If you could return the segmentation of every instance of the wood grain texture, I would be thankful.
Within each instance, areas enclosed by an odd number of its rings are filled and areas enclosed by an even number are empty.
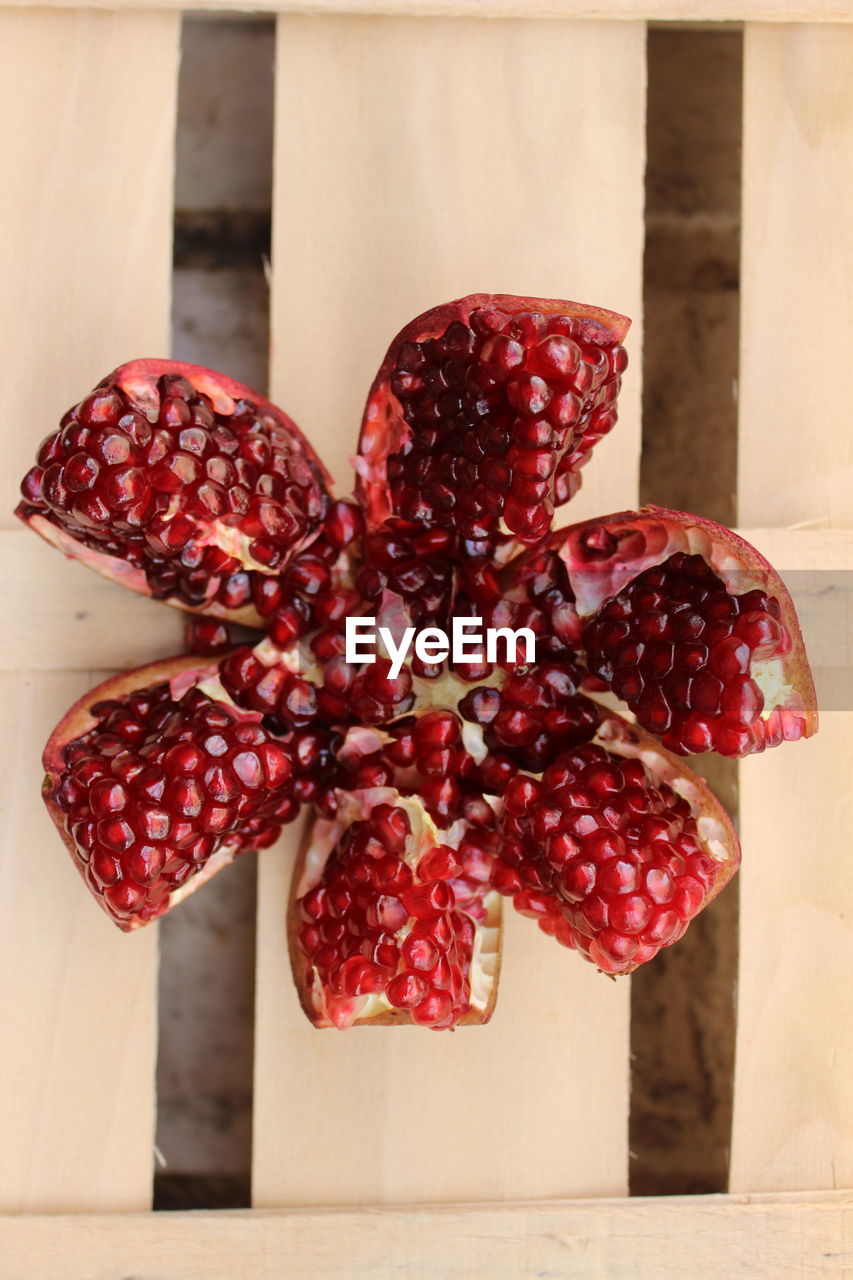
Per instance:
[[[52,666],[77,624],[93,638],[98,623],[74,619],[91,586],[78,593],[78,571],[23,531],[1,535],[5,564],[12,546],[20,548],[15,601],[7,599],[6,618],[14,618],[14,637],[3,646],[21,669],[3,674],[2,857],[0,864],[0,1017],[5,1037],[0,1072],[0,1205],[11,1211],[139,1210],[150,1203],[154,1102],[156,931],[124,938],[90,900],[42,805],[40,756],[46,737],[69,704],[97,679],[92,673],[26,672],[25,666]],[[33,10],[0,13],[0,268],[4,286],[3,337],[4,375],[0,389],[0,422],[4,440],[3,519],[10,526],[17,482],[32,460],[37,443],[72,401],[121,358],[168,350],[172,156],[178,41],[177,15],[69,13]],[[136,621],[136,609],[115,599],[100,618],[101,641],[93,644],[89,665],[135,653],[132,640],[114,633]]]
[[[853,331],[853,67],[853,28],[807,26],[800,28],[746,28],[744,58],[742,286],[738,517],[742,524],[852,527],[853,523],[853,437],[845,371],[850,369],[850,336]]]
[[[661,1280],[666,1277],[730,1280],[734,1275],[764,1280],[840,1280],[853,1274],[853,1197],[849,1191],[832,1194],[739,1197],[701,1196],[400,1210],[183,1213],[102,1217],[0,1218],[0,1280],[36,1275],[42,1280],[114,1280],[118,1276],[143,1276],[148,1280],[231,1280],[238,1275],[265,1280],[540,1280],[543,1276],[571,1280]]]
[[[15,730],[0,737],[0,776],[3,780],[0,850],[0,1013],[4,1045],[0,1060],[0,1203],[7,1212],[131,1210],[150,1204],[154,1108],[156,929],[148,929],[135,936],[122,936],[90,898],[41,801],[41,752],[48,735],[69,705],[107,673],[94,673],[2,673],[0,687],[5,722]]]
[[[748,21],[761,23],[850,22],[853,16],[848,0],[161,0],[158,8],[218,12],[244,11],[333,16],[343,14],[385,16],[568,19],[635,21],[639,20],[685,22],[692,26],[710,22]],[[104,0],[46,0],[50,6],[81,8],[99,7]],[[145,9],[151,0],[112,0],[110,7],[121,10]],[[5,0],[10,6],[25,6],[30,0]]]
[[[792,29],[747,27],[745,44],[742,342],[738,497],[741,521],[804,526],[795,534],[801,549],[798,577],[804,592],[824,601],[849,674],[850,618],[843,591],[852,569],[846,532],[824,533],[820,526],[850,527],[853,522],[853,466],[848,399],[843,390],[853,317],[853,226],[849,214],[853,190],[853,99],[850,94],[853,30],[806,26]],[[849,747],[853,723],[850,700],[821,694],[822,725],[818,737],[742,763],[740,770],[740,816],[744,858],[740,879],[740,964],[731,1189],[831,1188],[853,1179],[853,1080],[848,1065],[853,1046],[853,993],[845,978],[853,949],[853,884],[849,872],[853,843],[853,797],[849,774]],[[801,370],[824,368],[823,376],[803,376]]]
[[[849,91],[853,31],[834,27],[748,28],[745,36],[742,351],[740,379],[739,502],[741,520],[808,526],[849,526],[853,523],[853,453],[849,430],[849,407],[838,377],[804,379],[797,372],[812,367],[844,369],[853,321],[853,232],[848,210],[853,196],[853,103]],[[822,723],[817,738],[740,766],[740,807],[744,860],[740,883],[740,967],[731,1188],[736,1189],[834,1188],[853,1176],[853,1090],[847,1068],[853,1012],[847,973],[853,936],[849,869],[853,807],[849,778],[850,700],[834,694],[822,702]],[[836,566],[848,581],[850,564],[835,562],[820,530],[802,530],[800,577],[831,590]],[[841,599],[833,615],[839,638],[851,634]]]
[[[619,426],[597,449],[572,508],[573,520],[635,502],[639,452],[645,75],[644,26],[345,18],[322,21],[287,17],[280,22],[277,92],[272,302],[272,392],[317,443],[344,491],[353,483],[347,459],[353,452],[367,391],[393,336],[409,319],[438,303],[472,292],[500,292],[563,298],[605,306],[634,318],[627,342],[632,364],[623,384]]]
[[[294,413],[347,489],[348,465],[367,388],[393,334],[407,320],[433,303],[482,289],[582,298],[640,315],[644,131],[644,27],[622,26],[291,18],[280,20],[273,262],[273,392]],[[439,1036],[416,1028],[362,1028],[342,1034],[314,1031],[299,1010],[287,963],[284,918],[294,837],[261,860],[259,926],[253,1202],[259,1205],[360,1203],[622,1193],[627,1173],[628,983],[610,983],[509,911],[498,1007],[491,1025]],[[635,501],[637,481],[640,325],[630,345],[635,360],[617,439],[588,471],[588,502],[610,508]],[[542,1157],[542,1136],[550,1134],[548,1157]],[[596,191],[595,216],[590,216],[589,191]]]
[[[740,876],[740,956],[733,1134],[730,1182],[732,1190],[832,1189],[853,1180],[853,1085],[847,1063],[853,1050],[853,991],[846,978],[853,949],[853,884],[849,872],[853,846],[853,802],[848,763],[853,719],[850,698],[851,583],[853,579],[853,534],[849,531],[762,530],[746,534],[781,570],[794,594],[815,671],[822,723],[817,737],[740,763],[740,821],[743,861]],[[832,679],[840,672],[848,677],[842,686]]]
[[[7,631],[0,655],[0,669],[86,671],[96,666],[125,669],[182,651],[187,613],[132,593],[94,573],[79,562],[68,559],[24,527],[17,531],[0,529],[0,609],[2,616],[22,619],[21,624]]]
[[[62,414],[117,364],[135,357],[168,354],[173,147],[178,19],[175,15],[3,10],[0,16],[0,277],[3,281],[3,355],[5,375],[0,384],[0,422],[4,436],[4,464],[0,486],[0,526],[12,527],[19,481],[34,461],[37,444],[57,425]]]

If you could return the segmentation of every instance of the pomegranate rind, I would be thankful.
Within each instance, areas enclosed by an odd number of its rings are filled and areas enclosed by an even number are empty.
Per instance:
[[[786,683],[792,691],[784,703],[769,713],[780,718],[784,740],[807,738],[817,732],[819,719],[814,682],[793,600],[777,571],[757,549],[735,532],[700,516],[656,506],[647,506],[638,512],[628,511],[591,519],[554,532],[545,544],[558,555],[565,566],[575,599],[574,618],[568,623],[566,638],[582,648],[582,626],[608,601],[641,574],[680,552],[700,555],[724,583],[730,594],[738,596],[757,588],[778,600],[782,620],[791,638],[791,651],[779,658]],[[613,554],[587,548],[586,537],[605,530],[618,544]]]
[[[139,359],[120,366],[100,381],[99,387],[115,386],[150,420],[156,421],[160,403],[157,381],[164,375],[178,375],[189,381],[196,391],[208,397],[216,413],[226,416],[233,413],[238,400],[248,400],[255,406],[259,417],[271,419],[288,431],[298,452],[306,459],[327,493],[331,494],[333,481],[327,469],[300,428],[283,410],[250,388],[228,376],[194,364],[162,359]],[[23,500],[14,513],[36,533],[71,559],[76,559],[103,577],[139,594],[151,596],[152,592],[144,572],[121,559],[89,546],[76,538],[56,520]],[[190,605],[174,595],[162,601],[175,608],[216,617],[250,627],[263,627],[264,621],[252,602],[237,608],[229,608],[213,598],[199,605]],[[291,557],[310,544],[319,533],[319,527],[291,548]],[[216,590],[216,582],[211,580],[211,596]]]
[[[382,1026],[417,1025],[410,1012],[390,1005],[384,996],[336,998],[338,1021],[333,1021],[328,1013],[324,994],[319,983],[312,981],[312,967],[299,942],[298,901],[320,881],[327,862],[347,827],[380,804],[411,806],[419,802],[403,795],[391,786],[339,792],[341,802],[338,816],[331,818],[318,817],[307,826],[292,876],[286,922],[287,940],[293,978],[301,1008],[316,1029]],[[476,962],[481,967],[476,979],[482,983],[483,995],[476,1006],[472,1005],[454,1024],[454,1028],[488,1023],[494,1010],[500,977],[502,901],[499,894],[488,890],[484,896],[486,915],[484,923],[475,923],[476,930],[472,968]],[[445,840],[448,834],[438,829],[438,840]],[[432,823],[424,809],[423,816],[427,823]]]
[[[66,829],[64,812],[56,800],[56,790],[66,769],[63,748],[91,731],[99,723],[90,710],[99,702],[110,700],[122,701],[136,691],[165,683],[170,684],[177,698],[190,688],[217,677],[217,664],[192,655],[184,655],[154,662],[112,677],[89,690],[68,710],[50,735],[42,756],[45,773],[42,790],[45,806],[89,893],[95,898],[111,922],[124,932],[132,932],[148,924],[149,920],[132,917],[122,920],[110,912],[103,898],[92,891],[85,878],[85,867],[78,856],[74,839]],[[167,911],[171,910],[233,860],[242,849],[241,839],[224,840],[218,849],[190,879],[169,894]],[[254,719],[261,717],[238,711],[239,715]]]
[[[413,433],[405,420],[400,402],[391,388],[390,381],[402,343],[421,342],[440,336],[454,320],[468,323],[472,311],[491,308],[512,314],[522,311],[533,311],[548,315],[564,315],[587,322],[587,337],[614,343],[623,341],[631,323],[630,319],[616,312],[571,301],[512,295],[479,293],[471,295],[431,308],[405,325],[391,343],[370,389],[363,416],[357,456],[351,459],[357,474],[356,495],[364,510],[369,528],[378,528],[393,516],[387,473],[387,461]]]

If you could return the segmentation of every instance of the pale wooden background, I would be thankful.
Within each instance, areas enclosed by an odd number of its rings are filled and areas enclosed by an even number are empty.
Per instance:
[[[169,611],[124,596],[15,529],[10,513],[18,480],[58,410],[130,351],[165,352],[168,342],[172,164],[179,16],[123,11],[0,9],[0,256],[5,287],[2,413],[7,450],[0,529],[8,625],[2,660],[6,715],[1,913],[5,1050],[0,1067],[0,1208],[12,1214],[144,1211],[150,1204],[154,1098],[156,930],[120,938],[89,904],[38,802],[39,752],[49,727],[97,671],[174,650],[180,623]],[[272,296],[273,384],[342,476],[360,399],[390,332],[429,302],[479,286],[586,297],[634,315],[633,366],[619,433],[603,445],[572,515],[633,504],[637,487],[646,16],[684,16],[679,5],[640,12],[623,0],[601,21],[336,16],[279,18]],[[274,1207],[618,1196],[627,1189],[628,983],[608,984],[517,919],[508,921],[502,999],[493,1025],[446,1038],[372,1029],[339,1038],[314,1035],[298,1018],[283,948],[285,861],[271,852],[262,862],[259,910],[254,1192],[256,1205]],[[851,568],[849,412],[843,388],[852,308],[853,29],[816,24],[746,25],[739,520],[781,569]],[[846,750],[852,716],[828,713],[819,737],[741,766],[744,859],[732,1191],[821,1192],[853,1184],[850,1070],[850,791]],[[594,1208],[492,1209],[436,1219],[415,1215],[323,1216],[225,1216],[205,1246],[188,1220],[162,1217],[140,1230],[135,1219],[2,1222],[14,1276],[18,1257],[41,1258],[41,1274],[107,1274],[117,1250],[146,1251],[151,1275],[231,1274],[248,1248],[259,1258],[278,1241],[304,1252],[301,1274],[348,1275],[342,1239],[393,1258],[407,1232],[419,1240],[411,1275],[534,1274],[557,1237],[567,1274],[620,1274],[621,1229],[659,1240],[675,1229],[665,1201],[625,1207],[607,1201]],[[694,1202],[682,1255],[713,1268],[717,1234],[725,1231],[746,1260],[772,1248],[781,1268],[839,1242],[846,1197],[763,1200],[757,1215],[720,1200]],[[849,9],[826,3],[819,14],[772,0],[730,6],[707,0],[690,17],[848,19]],[[431,14],[443,6],[399,2],[394,9]],[[555,1],[541,13],[573,15],[578,7]],[[470,12],[519,12],[508,1]]]

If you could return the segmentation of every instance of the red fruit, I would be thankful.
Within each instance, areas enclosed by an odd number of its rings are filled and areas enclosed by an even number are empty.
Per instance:
[[[157,918],[241,852],[271,843],[283,824],[296,816],[289,744],[274,740],[254,718],[203,693],[198,683],[213,691],[215,674],[193,658],[180,658],[144,667],[103,683],[74,705],[54,731],[44,752],[44,797],[50,814],[94,895],[119,927],[127,931]]]
[[[229,629],[227,625],[212,618],[193,619],[188,622],[185,631],[187,651],[192,654],[203,656],[212,656],[222,653],[227,650],[231,642]]]
[[[624,513],[585,522],[553,534],[546,553],[536,552],[513,568],[515,593],[554,609],[549,624],[554,645],[583,647],[591,674],[625,701],[645,728],[659,737],[666,747],[680,754],[714,750],[731,757],[744,755],[817,732],[817,714],[814,687],[793,603],[781,579],[764,558],[737,534],[696,516],[649,507],[641,513]]]
[[[336,818],[317,822],[295,873],[289,925],[292,964],[302,1006],[316,1026],[380,1025],[404,1020],[438,1029],[489,1021],[496,992],[496,956],[500,901],[482,880],[467,879],[454,854],[459,835],[436,830],[419,799],[405,798],[390,787],[339,792]]]
[[[715,897],[736,872],[741,855],[732,824],[704,783],[642,731],[615,716],[605,716],[595,741],[561,755],[536,784],[516,777],[513,786],[525,802],[508,804],[502,823],[504,842],[492,869],[491,883],[499,892],[512,897],[519,911],[539,920],[544,930],[578,951],[609,975],[629,972],[681,937],[691,919]],[[543,816],[552,833],[543,838]]]
[[[255,624],[261,619],[252,597],[252,581],[278,572],[319,531],[326,508],[328,475],[313,450],[288,416],[255,392],[225,376],[197,366],[161,360],[142,360],[121,366],[63,417],[60,427],[41,444],[37,462],[23,482],[19,517],[67,554],[134,590],[195,611]]]
[[[580,483],[578,472],[598,439],[609,431],[616,421],[616,399],[626,360],[621,343],[631,322],[614,313],[569,302],[479,293],[435,308],[411,321],[392,342],[367,399],[359,445],[357,493],[366,509],[369,530],[378,528],[393,515],[413,524],[453,529],[462,539],[495,543],[501,519],[523,542],[537,541],[549,531],[554,507],[570,498]]]

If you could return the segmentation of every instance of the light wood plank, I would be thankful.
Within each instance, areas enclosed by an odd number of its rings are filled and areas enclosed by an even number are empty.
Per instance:
[[[853,527],[853,437],[845,378],[853,320],[853,107],[853,29],[809,26],[800,28],[747,28],[745,39],[744,88],[742,290],[738,515],[742,524]]]
[[[168,349],[172,148],[179,31],[176,15],[84,14],[37,11],[0,12],[0,271],[4,281],[2,415],[6,455],[2,510],[11,522],[12,490],[42,436],[72,399],[123,357]],[[90,674],[8,674],[1,677],[7,731],[0,747],[4,780],[0,909],[0,1016],[5,1038],[0,1071],[0,1204],[9,1211],[142,1209],[150,1203],[154,1102],[156,931],[122,937],[89,899],[42,806],[40,753],[48,733],[67,707],[96,678]],[[79,569],[67,569],[58,555],[45,572],[35,538],[30,538],[22,558],[37,575],[6,610],[10,652],[46,658],[45,632],[73,631]],[[36,603],[39,582],[51,588],[51,600]],[[133,650],[127,638],[115,642],[116,657]]]
[[[583,19],[628,21],[645,20],[689,23],[746,21],[766,23],[832,22],[843,23],[853,21],[853,14],[847,0],[681,0],[503,0],[161,0],[158,8],[220,12],[244,11],[337,16],[346,13],[374,16],[394,15],[441,17]],[[52,7],[98,7],[100,0],[47,0]],[[123,10],[145,9],[151,0],[113,0],[112,7]],[[30,0],[5,0],[10,6],[25,6]]]
[[[853,106],[849,94],[853,32],[836,28],[750,28],[746,32],[744,103],[743,291],[739,493],[742,522],[851,526],[853,495],[848,405],[835,372],[846,365],[853,308],[853,236],[850,219]],[[830,1188],[853,1178],[853,1079],[847,1065],[853,1046],[853,993],[844,978],[853,949],[853,885],[849,873],[853,816],[848,759],[853,720],[849,698],[829,694],[818,679],[823,715],[817,738],[741,764],[740,809],[744,860],[741,875],[740,967],[731,1180],[732,1189]],[[849,635],[849,613],[823,534],[802,532],[798,578],[806,592],[830,602],[828,617],[838,640]],[[803,377],[801,371],[821,368],[825,374]],[[840,568],[843,583],[849,576],[849,560]]]
[[[730,1280],[734,1275],[771,1280],[841,1279],[853,1275],[853,1198],[849,1191],[832,1194],[739,1197],[701,1196],[399,1210],[191,1213],[98,1217],[0,1218],[0,1280],[38,1274],[39,1280],[114,1280],[117,1274],[143,1275],[149,1280],[232,1280],[237,1274],[267,1280],[421,1280],[534,1280],[546,1276],[569,1280],[662,1280],[666,1277]]]
[[[4,618],[16,618],[16,626],[7,630],[0,656],[0,669],[86,671],[94,666],[127,669],[183,650],[183,630],[188,614],[130,592],[92,572],[79,562],[71,561],[23,527],[20,531],[0,531],[0,612]]]
[[[853,1098],[846,1056],[852,1049],[853,995],[844,978],[853,952],[853,895],[849,873],[853,803],[846,760],[853,723],[851,712],[853,536],[849,530],[750,530],[744,534],[780,569],[796,601],[815,674],[822,718],[818,737],[744,762],[740,765],[740,820],[744,859],[740,874],[741,930],[731,1189],[835,1188],[853,1177]]]
[[[173,137],[178,20],[175,15],[0,11],[0,277],[3,282],[3,378],[0,382],[0,431],[3,435],[4,464],[0,481],[0,525],[12,527],[19,482],[33,462],[39,441],[57,425],[62,414],[117,364],[137,356],[168,354]]]
[[[152,928],[131,936],[122,935],[91,900],[41,801],[41,751],[51,730],[70,704],[105,674],[0,674],[4,722],[15,729],[0,738],[0,774],[4,781],[0,846],[0,1011],[4,1048],[0,1058],[0,1203],[8,1212],[134,1210],[150,1204],[154,1106],[156,930]]]
[[[317,443],[344,491],[353,484],[350,466],[367,391],[392,338],[405,322],[437,303],[472,292],[501,292],[565,298],[609,307],[634,319],[627,341],[632,363],[623,383],[619,426],[598,447],[570,512],[573,520],[636,502],[640,440],[640,405],[645,87],[644,26],[335,18],[322,22],[288,17],[280,22],[277,96],[272,299],[273,344],[272,391]]]
[[[386,347],[399,326],[431,304],[479,289],[589,299],[640,316],[644,132],[644,27],[340,19],[320,23],[294,17],[280,21],[273,277],[274,391],[302,422],[345,486],[364,396]],[[293,835],[261,863],[256,1062],[254,1196],[256,1205],[352,1203],[622,1193],[627,1176],[628,984],[609,982],[508,911],[501,990],[493,1023],[447,1036],[406,1028],[316,1032],[303,1020],[290,980],[283,930]],[[617,439],[588,470],[586,503],[610,509],[636,501],[640,334],[635,326],[631,348],[635,359]]]

